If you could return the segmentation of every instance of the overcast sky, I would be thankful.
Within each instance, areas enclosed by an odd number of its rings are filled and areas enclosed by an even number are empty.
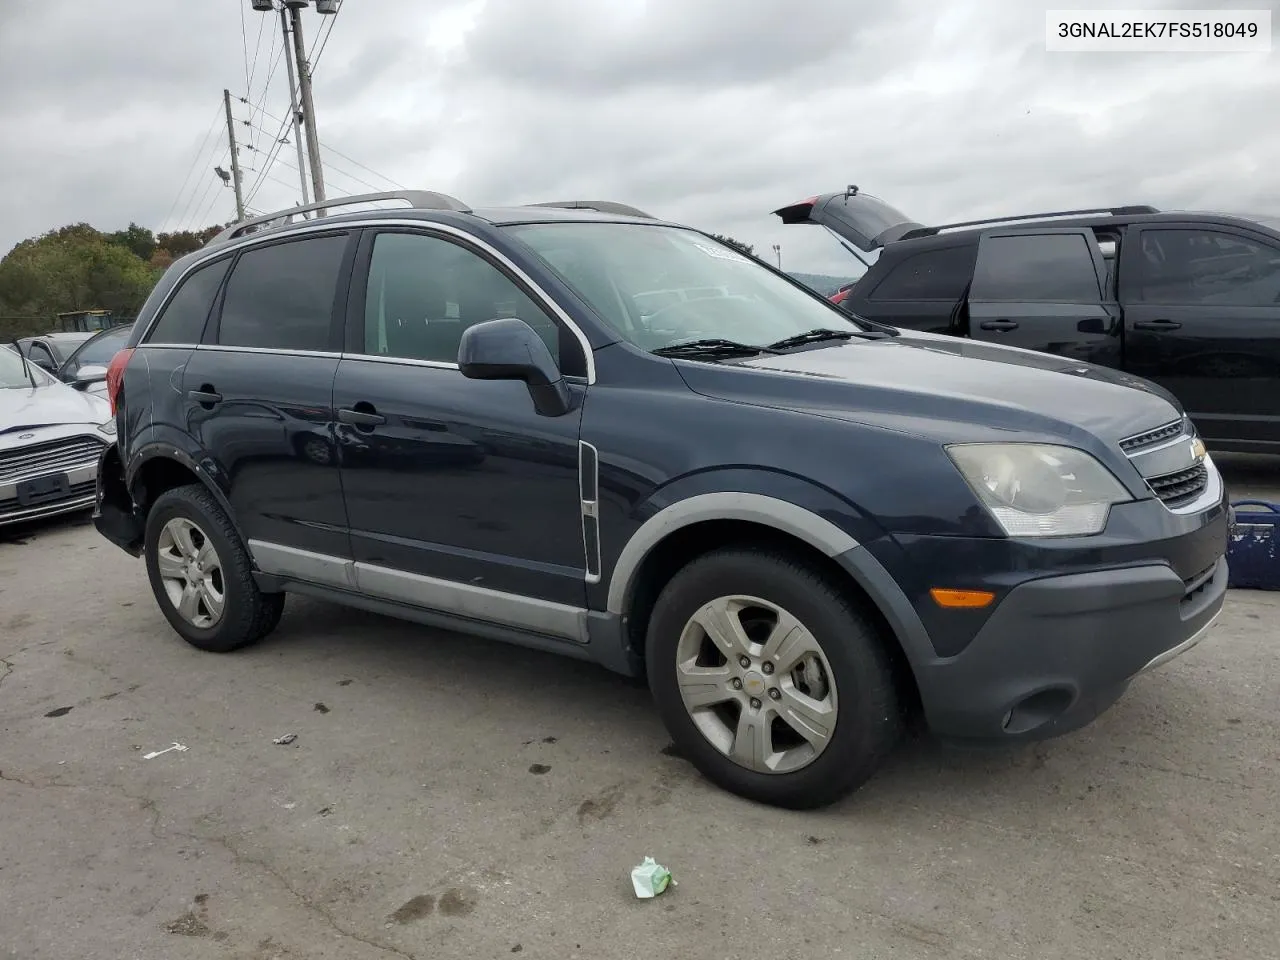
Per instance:
[[[449,191],[474,205],[572,198],[615,199],[750,242],[762,254],[780,242],[787,269],[839,271],[844,259],[815,228],[782,225],[768,211],[854,182],[924,223],[1009,212],[1141,201],[1171,207],[1280,210],[1280,54],[1068,54],[1045,52],[1045,7],[1136,7],[1154,4],[1017,0],[441,0],[346,0],[336,19],[305,11],[308,46],[332,30],[315,65],[316,106],[330,196],[398,184]],[[291,142],[255,189],[288,101],[277,18],[253,12],[246,0],[0,0],[0,118],[0,252],[25,237],[77,220],[114,230],[133,220],[156,229],[202,226],[234,217],[233,195],[214,176],[213,165],[228,166],[220,91],[252,101],[233,104],[243,151],[249,205],[264,212],[297,202],[296,152]],[[1213,6],[1164,0],[1162,8]],[[1280,6],[1236,0],[1231,7]]]

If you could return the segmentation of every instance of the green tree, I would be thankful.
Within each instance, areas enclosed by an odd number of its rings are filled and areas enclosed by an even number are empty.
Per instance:
[[[159,248],[168,252],[171,257],[176,259],[201,248],[211,239],[224,229],[224,225],[213,225],[198,231],[186,230],[160,234],[156,236],[156,242]]]
[[[712,233],[712,237],[726,244],[736,248],[749,256],[754,256],[753,245],[743,243],[731,237]]]
[[[87,224],[81,223],[67,226],[18,243],[0,262],[0,312],[52,319],[57,312],[84,309],[106,309],[118,316],[134,316],[158,278],[158,272],[127,247],[114,242]]]
[[[125,230],[117,231],[107,235],[107,239],[111,242],[128,249],[141,259],[147,262],[151,259],[157,248],[157,241],[151,230],[130,221],[129,227]]]

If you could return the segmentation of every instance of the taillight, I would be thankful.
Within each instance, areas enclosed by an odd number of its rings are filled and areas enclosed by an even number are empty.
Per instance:
[[[840,290],[829,298],[833,304],[841,304],[848,296],[850,288],[845,288]]]
[[[107,392],[112,415],[116,415],[119,403],[119,396],[122,385],[125,370],[133,352],[133,348],[126,348],[119,351],[114,355],[107,368],[106,379]]]

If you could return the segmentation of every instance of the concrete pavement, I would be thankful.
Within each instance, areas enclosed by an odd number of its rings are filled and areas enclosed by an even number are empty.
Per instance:
[[[713,788],[674,755],[644,689],[588,665],[291,597],[280,629],[259,646],[228,656],[202,654],[176,638],[154,605],[142,567],[76,521],[46,524],[0,544],[0,957],[132,960],[442,957],[677,958],[1280,957],[1280,594],[1234,592],[1214,634],[1196,649],[1135,683],[1119,705],[1081,733],[1014,752],[960,753],[913,741],[866,788],[836,808],[802,815],[752,805]],[[648,853],[671,868],[679,885],[653,902],[634,899],[627,874]],[[1276,494],[1264,469],[1232,494]],[[142,758],[178,742],[188,749]]]

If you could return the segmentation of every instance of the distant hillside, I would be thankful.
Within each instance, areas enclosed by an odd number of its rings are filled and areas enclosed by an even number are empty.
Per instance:
[[[824,296],[829,296],[833,294],[842,286],[854,278],[815,274],[792,271],[786,271],[790,276]]]

